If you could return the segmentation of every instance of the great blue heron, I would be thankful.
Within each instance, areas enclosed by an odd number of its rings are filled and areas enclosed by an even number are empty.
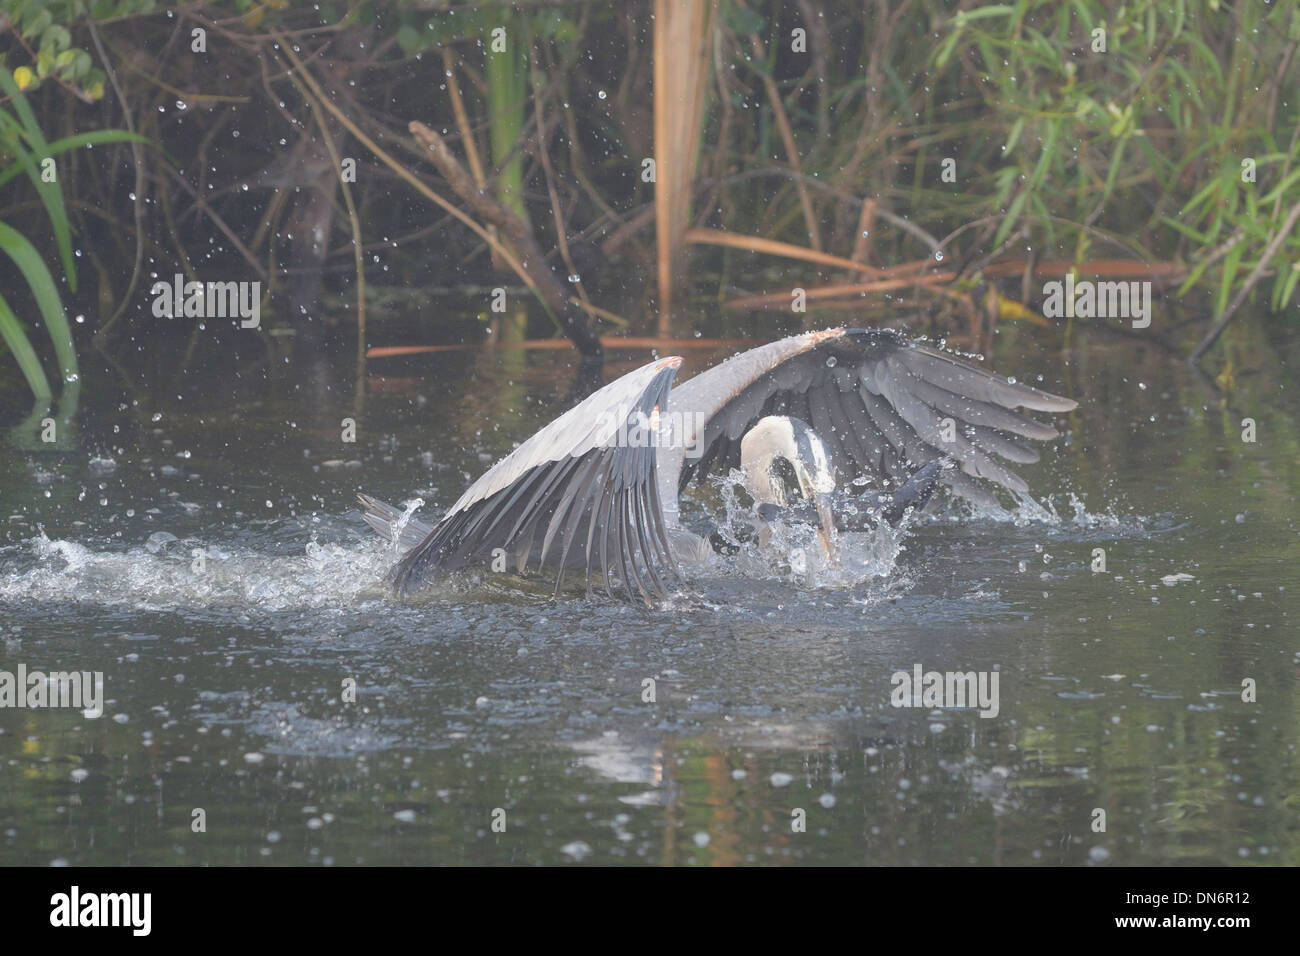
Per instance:
[[[834,329],[797,335],[738,354],[672,389],[680,357],[656,360],[606,385],[533,435],[474,482],[436,524],[430,525],[369,496],[360,495],[366,522],[406,551],[388,576],[398,594],[405,594],[438,577],[461,569],[498,567],[522,573],[531,566],[553,570],[557,597],[567,571],[577,571],[609,593],[648,602],[667,593],[666,579],[678,579],[677,563],[696,563],[714,552],[708,541],[680,525],[677,495],[691,482],[740,466],[763,515],[791,514],[817,524],[827,547],[834,527],[860,527],[854,512],[896,521],[903,509],[922,506],[937,482],[976,504],[995,505],[997,500],[976,477],[1023,495],[1027,484],[992,457],[1030,464],[1040,456],[1019,438],[1046,440],[1058,437],[1054,428],[1016,413],[1013,408],[1066,413],[1078,403],[983,370],[891,330]],[[845,506],[846,489],[862,485],[865,478],[894,489],[855,497],[865,507]],[[789,499],[797,488],[804,502]]]

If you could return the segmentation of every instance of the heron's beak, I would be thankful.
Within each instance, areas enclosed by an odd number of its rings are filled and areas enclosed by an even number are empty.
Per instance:
[[[839,560],[835,539],[835,526],[834,517],[829,496],[835,489],[834,477],[828,472],[820,469],[814,474],[800,464],[796,471],[803,493],[807,501],[814,506],[818,519],[818,538],[829,563],[838,564]]]
[[[835,542],[835,524],[829,501],[825,497],[818,496],[815,501],[818,517],[818,537],[829,563],[838,565],[839,561],[837,548]]]

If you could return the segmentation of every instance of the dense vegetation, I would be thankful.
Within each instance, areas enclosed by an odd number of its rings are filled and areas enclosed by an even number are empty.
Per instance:
[[[149,289],[157,279],[260,280],[270,327],[288,325],[326,341],[365,335],[365,314],[392,289],[451,289],[487,318],[492,288],[531,289],[533,333],[560,326],[581,344],[583,329],[747,333],[764,307],[789,312],[793,288],[808,290],[807,321],[830,309],[961,319],[976,345],[999,317],[1039,321],[1044,279],[1076,266],[1081,274],[1148,279],[1190,307],[1196,344],[1216,318],[1224,326],[1244,301],[1293,322],[1300,271],[1300,111],[1295,53],[1300,40],[1300,6],[1206,0],[962,3],[916,0],[686,3],[694,19],[655,20],[656,2],[325,3],[0,2],[0,250],[0,328],[12,357],[0,360],[0,377],[23,373],[38,399],[50,395],[40,352],[76,381],[76,351],[94,341],[110,352],[157,321]],[[429,312],[429,339],[481,334]],[[317,307],[329,291],[356,297],[349,310]],[[412,135],[410,123],[423,123],[438,142]]]

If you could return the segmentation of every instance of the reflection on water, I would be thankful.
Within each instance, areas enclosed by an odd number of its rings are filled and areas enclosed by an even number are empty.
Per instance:
[[[1082,401],[1042,463],[1026,471],[1038,500],[999,515],[937,515],[898,535],[847,535],[845,567],[811,570],[791,560],[794,539],[773,559],[745,552],[696,573],[687,591],[654,610],[569,598],[552,604],[548,586],[467,578],[413,605],[393,603],[381,583],[393,554],[366,529],[352,501],[360,488],[392,501],[423,497],[422,517],[450,504],[476,475],[556,413],[573,375],[566,355],[422,357],[374,367],[363,402],[351,387],[301,390],[290,369],[243,375],[224,369],[135,389],[89,370],[75,442],[48,449],[11,433],[0,460],[0,669],[103,670],[106,716],[89,721],[73,710],[0,709],[0,863],[528,863],[545,862],[970,864],[1299,863],[1295,603],[1300,432],[1293,386],[1296,342],[1235,342],[1236,388],[1226,409],[1186,367],[1153,347],[1091,333],[1051,350],[1007,330],[995,365]],[[998,672],[1000,712],[890,706],[891,674],[924,670]],[[693,522],[726,518],[726,489],[711,489],[685,511]],[[0,407],[0,428],[19,426],[29,409]],[[1257,421],[1259,442],[1241,442],[1241,418]],[[341,442],[343,418],[356,420],[356,443]]]

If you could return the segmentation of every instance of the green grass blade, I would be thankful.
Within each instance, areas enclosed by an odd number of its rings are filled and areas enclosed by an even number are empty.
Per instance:
[[[53,156],[84,146],[125,142],[137,142],[147,145],[151,142],[145,137],[120,130],[101,130],[76,135],[60,139],[48,144],[48,155]],[[15,162],[0,173],[0,186],[4,185],[23,171],[22,164]]]
[[[1300,278],[1300,270],[1293,266],[1289,271],[1289,275],[1285,275],[1285,280],[1277,283],[1278,290],[1275,294],[1272,306],[1275,312],[1287,306]]]
[[[36,354],[21,325],[3,297],[0,295],[0,335],[11,352],[38,402],[48,401],[52,395],[48,380]]]
[[[1221,316],[1226,309],[1236,276],[1245,251],[1245,243],[1238,243],[1226,256],[1220,284],[1214,306],[1214,316]]]
[[[24,164],[50,219],[60,257],[70,290],[76,292],[76,276],[71,244],[71,232],[61,187],[57,182],[44,182],[32,162],[30,168]],[[0,63],[0,87],[6,95],[22,123],[25,138],[31,146],[30,152],[39,160],[49,156],[49,147],[24,95],[5,66]],[[21,144],[14,144],[16,149],[22,150]]]
[[[58,290],[50,273],[34,246],[22,235],[4,223],[0,223],[0,248],[10,256],[23,274],[33,294],[52,340],[64,382],[75,381],[80,374],[70,328]]]
[[[993,239],[992,248],[996,249],[1000,247],[1013,228],[1017,225],[1021,213],[1029,197],[1029,191],[1022,191],[1013,200]]]

